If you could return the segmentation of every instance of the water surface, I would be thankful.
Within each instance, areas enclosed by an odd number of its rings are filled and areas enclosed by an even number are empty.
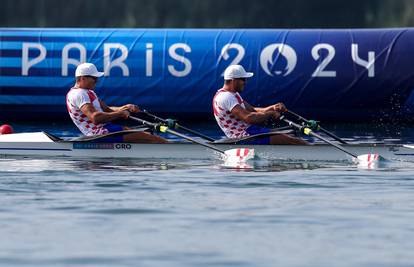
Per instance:
[[[412,250],[414,243],[414,165],[410,163],[398,163],[374,170],[362,169],[348,162],[288,162],[272,161],[262,162],[248,169],[226,168],[217,159],[205,160],[77,160],[61,158],[1,158],[0,166],[0,266],[327,266],[412,266],[414,261]],[[363,136],[370,140],[379,136]]]

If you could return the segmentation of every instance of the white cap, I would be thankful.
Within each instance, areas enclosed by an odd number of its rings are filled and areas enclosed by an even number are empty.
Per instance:
[[[249,78],[253,76],[254,74],[251,72],[246,72],[242,65],[230,65],[229,68],[228,66],[224,72],[224,80],[230,80],[240,78]]]
[[[104,72],[98,72],[98,71],[95,65],[91,63],[83,63],[79,65],[78,65],[76,69],[75,74],[76,77],[85,76],[102,77],[104,74]]]

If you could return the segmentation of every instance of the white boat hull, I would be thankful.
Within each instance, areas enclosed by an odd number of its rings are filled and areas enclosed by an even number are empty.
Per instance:
[[[220,154],[208,148],[196,144],[188,143],[152,144],[108,143],[74,142],[64,141],[56,142],[43,133],[35,133],[31,134],[16,134],[5,136],[0,136],[0,156],[5,157],[15,156],[42,157],[63,157],[86,158],[130,158],[159,159],[203,159],[220,158]],[[256,155],[263,159],[278,160],[332,161],[350,161],[352,157],[330,145],[322,144],[309,145],[305,146],[301,145],[229,145],[217,144],[215,146],[223,150],[246,147],[255,149]],[[343,145],[348,150],[357,155],[372,153],[377,153],[383,157],[390,160],[414,161],[414,147],[395,144],[357,144],[355,145]]]

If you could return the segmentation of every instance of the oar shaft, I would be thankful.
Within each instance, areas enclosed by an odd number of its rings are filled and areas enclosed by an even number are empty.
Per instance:
[[[193,130],[176,123],[176,127],[181,129],[187,132],[200,137],[204,139],[212,142],[216,140],[215,139]],[[145,110],[142,112],[151,117],[157,121],[167,124],[168,123],[166,119],[161,118]]]
[[[182,138],[192,142],[211,149],[223,154],[226,152],[212,145],[196,140],[190,137],[170,129],[167,127],[165,131],[171,134]],[[129,118],[133,120],[141,123],[148,126],[155,128],[160,125],[153,123],[152,123],[142,119],[136,117],[130,116]]]
[[[325,138],[313,132],[311,129],[307,128],[308,130],[305,134],[313,136],[331,145],[349,155],[355,158],[357,158],[359,157],[355,154],[347,150],[341,146],[332,142]],[[282,120],[286,122],[289,125],[301,130],[303,129],[303,126],[286,119],[283,118]]]
[[[339,142],[343,144],[347,144],[347,142],[343,140],[339,137],[323,128],[319,126],[319,130],[321,131],[332,138]],[[296,117],[297,119],[306,123],[310,122],[309,121],[298,114],[294,112],[289,110],[288,113]]]
[[[221,153],[224,154],[225,154],[225,152],[216,147],[206,143],[198,141],[192,138],[175,131],[167,128],[166,132],[167,131],[169,133],[185,139],[189,141],[193,142],[211,149]]]
[[[292,115],[296,117],[298,119],[305,122],[307,122],[309,121],[298,114],[290,110],[287,111],[287,112]]]
[[[323,132],[327,135],[343,144],[347,144],[348,143],[337,136],[321,127],[320,126],[320,130]]]
[[[160,122],[166,123],[166,120],[157,116],[153,114],[148,112],[147,110],[144,110],[141,112],[147,115]]]
[[[156,123],[152,123],[147,121],[133,116],[129,116],[129,119],[133,120],[148,126],[155,128],[157,125]]]
[[[346,153],[355,158],[357,158],[359,157],[355,154],[347,150],[341,146],[337,144],[333,143],[321,136],[317,134],[312,131],[311,130],[310,135],[311,135],[324,141],[329,144]]]
[[[183,126],[177,123],[176,125],[181,129],[195,135],[200,137],[204,139],[212,142],[216,140],[212,138],[198,132]]]

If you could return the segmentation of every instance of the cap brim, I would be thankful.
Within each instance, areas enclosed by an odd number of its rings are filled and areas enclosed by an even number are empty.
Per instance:
[[[246,72],[246,73],[243,78],[249,78],[254,76],[254,73],[250,72]]]
[[[98,77],[102,77],[104,74],[104,72],[98,72],[92,75],[90,76]]]

